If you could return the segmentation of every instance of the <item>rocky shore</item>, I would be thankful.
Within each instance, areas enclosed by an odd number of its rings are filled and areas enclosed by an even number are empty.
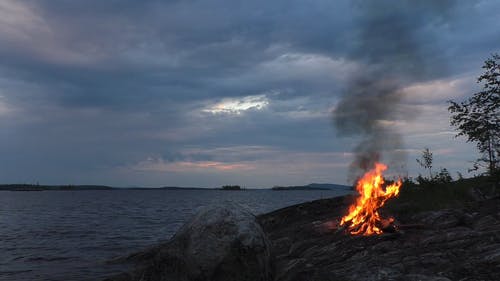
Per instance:
[[[299,204],[256,217],[235,205],[207,208],[181,229],[169,242],[115,261],[132,264],[135,269],[107,279],[108,281],[201,280],[255,280],[297,281],[360,280],[500,280],[500,198],[471,202],[460,208],[446,209],[408,214],[393,214],[396,219],[394,232],[368,237],[347,235],[343,229],[337,227],[338,221],[353,199],[351,195]]]

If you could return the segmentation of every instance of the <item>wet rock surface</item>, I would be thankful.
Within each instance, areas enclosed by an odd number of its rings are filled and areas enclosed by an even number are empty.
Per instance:
[[[130,256],[125,260],[140,263],[139,269],[108,280],[274,280],[278,281],[379,280],[431,280],[436,281],[459,280],[500,280],[500,198],[472,202],[465,207],[408,214],[395,214],[397,231],[376,236],[351,236],[338,226],[338,221],[344,215],[353,199],[352,195],[299,204],[256,217],[233,206],[202,212],[190,223],[184,226],[172,240],[155,248]]]
[[[343,229],[337,228],[338,220],[346,211],[352,198],[348,197],[341,197],[316,201],[286,208],[260,216],[259,221],[272,242],[273,254],[276,260],[276,281],[340,280],[500,280],[500,199],[491,199],[473,203],[465,208],[424,212],[411,215],[397,216],[399,228],[398,232],[368,237],[347,235]]]

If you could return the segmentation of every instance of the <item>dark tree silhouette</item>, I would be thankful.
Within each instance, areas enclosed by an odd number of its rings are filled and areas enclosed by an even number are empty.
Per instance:
[[[238,185],[225,185],[220,189],[225,190],[241,190],[241,187]]]
[[[455,127],[459,131],[457,136],[466,136],[468,142],[476,143],[477,147],[483,156],[475,162],[473,170],[477,170],[485,162],[487,170],[490,175],[498,174],[500,150],[500,55],[494,54],[486,60],[483,66],[484,72],[476,81],[483,84],[483,89],[465,101],[458,103],[453,101],[449,101],[450,105],[448,109],[452,115],[451,118],[451,125]]]
[[[422,155],[420,159],[416,159],[417,163],[425,169],[428,169],[429,171],[429,180],[432,180],[433,176],[432,175],[433,153],[431,152],[429,148],[425,148],[422,152]]]

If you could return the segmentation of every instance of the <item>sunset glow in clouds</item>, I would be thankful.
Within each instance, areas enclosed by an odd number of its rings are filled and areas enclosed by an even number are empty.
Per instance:
[[[236,114],[240,114],[245,111],[254,109],[259,110],[265,108],[269,103],[269,102],[265,95],[257,95],[255,96],[247,96],[240,99],[234,98],[226,98],[204,110],[205,112],[209,112],[214,114],[221,113]]]

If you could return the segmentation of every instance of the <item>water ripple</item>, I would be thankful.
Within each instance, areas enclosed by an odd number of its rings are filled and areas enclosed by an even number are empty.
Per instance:
[[[235,192],[206,190],[208,191],[122,190],[124,191],[88,191],[0,192],[0,280],[96,280],[120,271],[123,268],[104,262],[112,258],[125,255],[156,243],[169,239],[182,224],[187,220],[200,208],[210,204],[231,201],[242,204],[257,214],[266,212],[289,205],[316,199],[341,195],[335,191],[247,191]]]

